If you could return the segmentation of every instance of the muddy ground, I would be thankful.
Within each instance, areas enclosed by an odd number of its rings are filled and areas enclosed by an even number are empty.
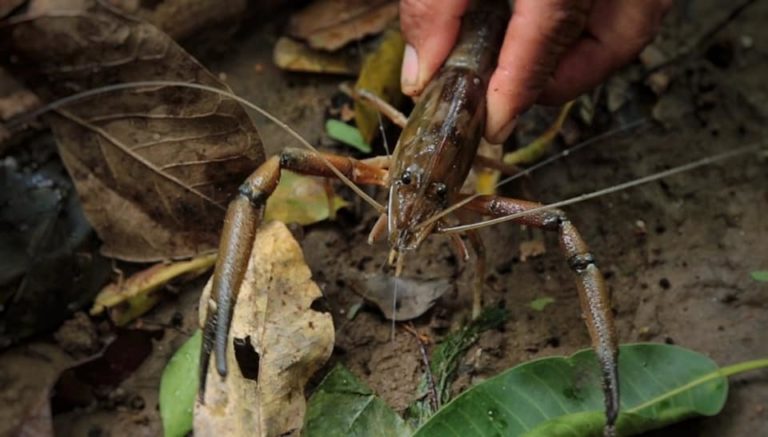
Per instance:
[[[754,281],[749,272],[768,269],[768,162],[765,157],[752,154],[566,208],[603,267],[613,298],[621,342],[651,341],[673,343],[702,352],[722,365],[768,356],[768,284]],[[623,105],[581,136],[587,137],[613,126],[655,114],[657,120],[625,135],[610,138],[539,171],[523,185],[509,188],[508,194],[525,194],[539,201],[551,202],[646,175],[765,138],[768,115],[768,2],[758,1],[725,26],[718,27],[734,6],[715,0],[682,1],[667,22],[657,46],[668,54],[670,87],[657,98],[641,81],[634,66],[622,75],[631,83]],[[511,315],[503,327],[483,334],[464,360],[453,388],[457,391],[531,358],[569,354],[590,344],[581,318],[575,284],[558,249],[556,236],[507,224],[481,231],[490,260],[485,285],[485,304],[505,307]],[[376,215],[364,208],[342,214],[338,220],[305,228],[302,243],[308,263],[324,293],[335,320],[337,340],[332,362],[343,362],[398,411],[412,402],[423,367],[417,339],[399,327],[391,341],[391,324],[373,307],[364,307],[351,321],[347,314],[361,299],[350,287],[361,272],[377,272],[387,258],[384,245],[368,246],[365,239]],[[322,134],[323,116],[340,79],[283,73],[271,64],[271,48],[281,28],[281,20],[241,31],[224,49],[203,55],[203,63],[225,75],[233,91],[261,105],[293,126],[314,144],[331,144]],[[124,399],[142,398],[140,409],[129,403],[74,411],[54,417],[59,435],[156,435],[159,429],[155,392],[163,361],[194,327],[198,283],[145,318],[147,323],[166,323],[176,316],[174,335],[155,343],[154,359],[122,385]],[[424,278],[456,276],[455,287],[438,301],[433,309],[412,323],[418,331],[436,340],[468,320],[470,307],[469,270],[459,274],[447,237],[434,237],[409,259],[406,274]],[[717,417],[693,420],[648,436],[723,436],[768,435],[768,374],[758,373],[734,378],[726,409]],[[276,127],[257,120],[269,155],[293,142]],[[520,255],[521,242],[543,239],[547,253],[523,262]],[[555,300],[542,311],[534,311],[528,303],[544,295]],[[712,37],[701,39],[711,29],[718,29]],[[622,87],[613,80],[612,91]]]

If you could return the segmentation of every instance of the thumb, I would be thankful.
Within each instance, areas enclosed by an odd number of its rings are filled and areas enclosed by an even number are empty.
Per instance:
[[[469,0],[400,0],[400,19],[403,35],[407,43],[404,54],[401,75],[401,86],[403,93],[413,96],[420,93],[446,58],[456,41],[459,30],[461,18],[468,5]]]

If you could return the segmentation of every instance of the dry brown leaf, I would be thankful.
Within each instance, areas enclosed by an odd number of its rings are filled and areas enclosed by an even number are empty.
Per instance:
[[[208,29],[225,26],[236,29],[238,23],[244,16],[248,4],[247,0],[228,0],[224,1],[210,0],[167,0],[152,3],[146,2],[141,3],[157,5],[152,9],[142,7],[139,12],[140,16],[161,29],[175,40],[182,40],[193,36]]]
[[[0,98],[0,119],[4,120],[8,120],[13,117],[32,110],[40,106],[40,102],[37,96],[25,89],[20,89]]]
[[[375,304],[388,320],[405,321],[413,319],[423,314],[433,306],[436,300],[452,288],[451,282],[446,279],[431,279],[427,280],[407,278],[378,273],[364,275],[360,278],[353,281],[353,290],[367,300]]]
[[[50,344],[34,343],[4,352],[0,358],[0,380],[4,386],[0,393],[0,436],[53,436],[53,424],[51,419],[50,402],[51,391],[61,372],[75,364],[74,360],[60,349]]]
[[[278,39],[273,50],[273,61],[279,68],[290,71],[319,73],[353,75],[358,71],[359,67],[357,58],[346,53],[330,53],[318,51],[311,48],[302,43],[286,37],[282,37]]]
[[[357,40],[369,35],[377,34],[384,30],[390,22],[394,21],[398,15],[398,2],[391,0],[318,0],[292,16],[289,25],[289,34],[293,37],[306,40],[312,48],[328,50],[335,50],[354,40]]]
[[[215,248],[227,201],[242,181],[265,157],[255,128],[243,108],[233,100],[199,90],[171,87],[155,87],[102,94],[68,106],[50,118],[62,157],[75,183],[87,216],[104,243],[103,252],[110,256],[133,261],[147,261],[191,256]],[[11,51],[14,72],[31,84],[37,93],[52,99],[109,84],[145,80],[176,80],[228,88],[167,36],[151,25],[134,20],[98,5],[92,0],[53,0],[35,8],[36,15],[15,19],[3,28],[1,38]]]
[[[544,255],[546,252],[546,247],[543,239],[534,239],[532,240],[524,241],[520,242],[519,246],[520,258],[521,262],[525,262],[529,259],[538,257]]]
[[[3,18],[9,14],[15,9],[22,5],[26,0],[0,0],[0,18]]]
[[[195,408],[194,421],[194,435],[211,436],[217,435],[236,436],[273,436],[297,434],[301,428],[306,407],[304,388],[308,380],[325,362],[331,354],[334,342],[334,330],[331,315],[311,309],[312,303],[323,295],[311,279],[311,273],[305,262],[299,245],[284,224],[272,221],[261,228],[254,239],[251,257],[234,312],[227,352],[229,373],[225,380],[219,377],[211,360],[204,404],[198,403]],[[236,359],[234,343],[245,345],[241,349],[252,349],[257,355],[256,362]],[[209,282],[201,298],[201,319],[208,306],[211,283]]]

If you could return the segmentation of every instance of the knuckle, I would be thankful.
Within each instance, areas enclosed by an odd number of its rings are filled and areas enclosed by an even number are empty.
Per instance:
[[[540,28],[543,37],[548,44],[560,49],[567,47],[580,36],[588,20],[591,7],[591,1],[586,1],[550,0],[546,6],[546,12],[543,18]]]

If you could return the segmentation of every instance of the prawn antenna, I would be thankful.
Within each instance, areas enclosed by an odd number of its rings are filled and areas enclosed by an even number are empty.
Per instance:
[[[480,222],[444,228],[437,231],[443,233],[455,233],[478,229],[513,220],[522,217],[561,207],[578,203],[617,192],[691,170],[700,167],[708,165],[744,154],[761,150],[766,144],[759,142],[707,157],[663,171],[613,186],[576,196],[560,201],[544,205],[517,213]]]
[[[528,175],[561,159],[565,158],[578,151],[606,139],[652,123],[652,118],[640,118],[617,128],[603,132],[549,157],[498,182],[493,188],[496,189],[515,180]],[[419,227],[424,228],[431,225],[451,213],[459,209],[480,196],[480,194],[473,194],[452,205],[421,223]]]

